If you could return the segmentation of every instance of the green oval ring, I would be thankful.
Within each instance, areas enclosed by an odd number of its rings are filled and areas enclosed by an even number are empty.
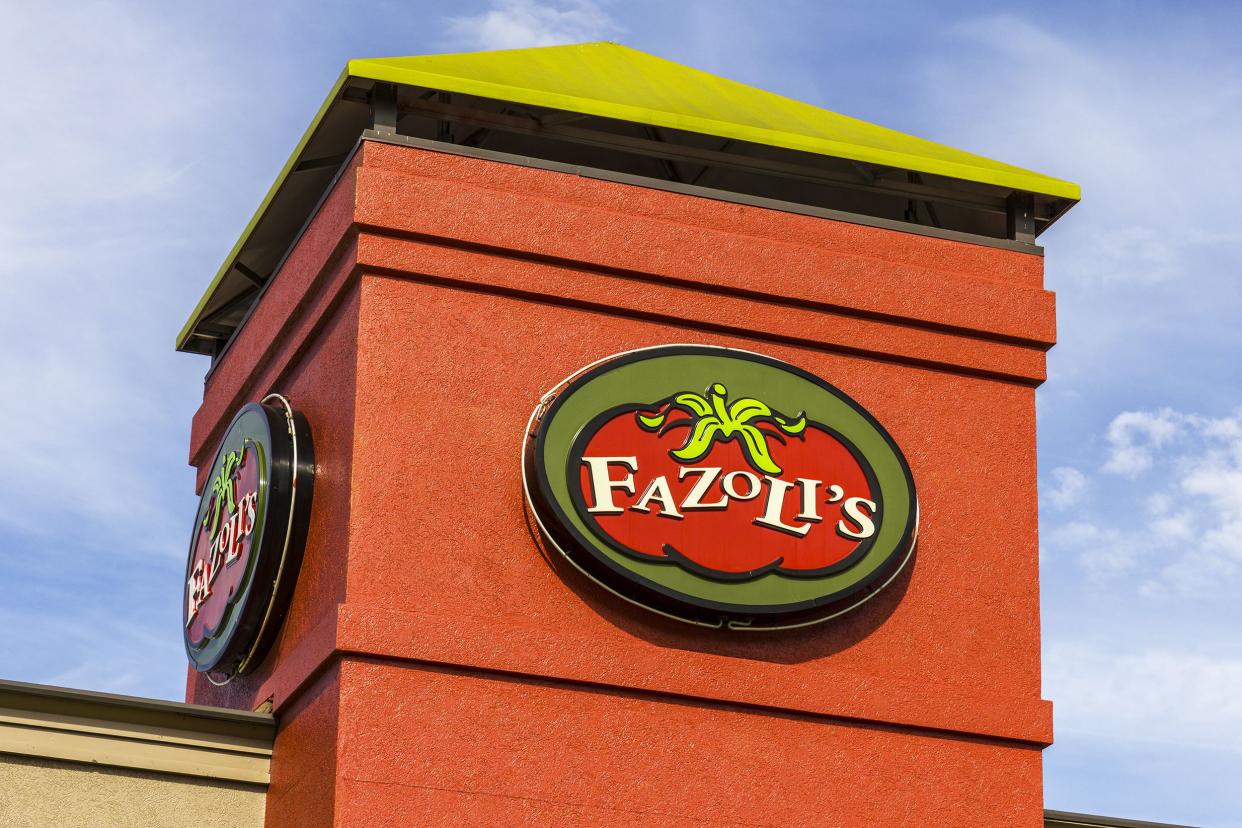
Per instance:
[[[860,404],[819,377],[782,361],[749,351],[702,345],[666,345],[614,355],[579,372],[558,387],[533,434],[529,430],[524,451],[526,494],[545,534],[570,562],[613,593],[656,612],[692,623],[750,629],[777,629],[816,623],[857,607],[893,580],[912,555],[918,527],[917,493],[907,461],[891,436]],[[869,552],[848,569],[818,578],[794,578],[775,572],[743,583],[708,580],[674,565],[636,560],[611,549],[584,524],[570,501],[566,462],[569,450],[582,428],[598,413],[624,403],[652,401],[717,381],[785,412],[804,411],[809,419],[831,426],[848,438],[868,459],[876,473],[885,506],[876,540]]]

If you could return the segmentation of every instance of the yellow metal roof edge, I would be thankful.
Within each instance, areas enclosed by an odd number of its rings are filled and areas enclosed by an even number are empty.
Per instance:
[[[349,77],[349,70],[345,69],[339,76],[308,127],[303,134],[261,202],[187,320],[176,339],[176,347],[179,351],[188,340],[207,303],[218,287],[226,274],[287,177],[312,136]]]
[[[629,121],[769,145],[983,183],[1077,201],[1082,197],[1078,184],[1016,167],[1005,170],[990,169],[969,164],[809,137],[787,132],[621,104],[609,103],[555,93],[388,65],[368,59],[355,59],[348,62],[347,73],[353,76],[372,80],[433,88]]]

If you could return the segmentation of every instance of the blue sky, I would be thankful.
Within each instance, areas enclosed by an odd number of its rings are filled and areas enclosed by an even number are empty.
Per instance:
[[[207,360],[173,352],[173,338],[347,58],[611,39],[835,110],[1079,182],[1086,200],[1045,236],[1049,286],[1058,292],[1060,340],[1039,398],[1045,695],[1056,703],[1057,744],[1045,754],[1048,807],[1214,826],[1242,826],[1242,600],[1242,294],[1237,287],[1242,235],[1231,194],[1242,190],[1236,150],[1242,129],[1242,14],[1226,3],[998,3],[576,2],[236,4],[30,4],[0,2],[0,63],[10,91],[0,98],[0,384],[0,677],[180,699],[185,664],[177,629],[187,530],[195,505],[186,444]]]

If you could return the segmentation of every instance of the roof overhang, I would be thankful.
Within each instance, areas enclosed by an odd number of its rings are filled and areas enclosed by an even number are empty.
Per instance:
[[[627,181],[775,207],[816,208],[869,223],[1036,252],[1035,238],[1080,198],[1077,185],[834,113],[610,43],[506,51],[350,61],[177,337],[177,349],[217,356],[233,336],[366,133],[417,139],[420,146],[462,153],[485,148],[489,157],[624,176]]]

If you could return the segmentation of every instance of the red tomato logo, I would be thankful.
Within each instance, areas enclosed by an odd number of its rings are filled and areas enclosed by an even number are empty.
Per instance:
[[[859,451],[839,433],[800,414],[788,416],[751,397],[731,398],[725,385],[713,382],[702,395],[687,391],[650,404],[624,405],[602,414],[584,428],[570,453],[570,465],[577,464],[578,491],[573,494],[578,513],[615,549],[634,558],[674,562],[697,575],[721,581],[749,580],[771,572],[813,578],[846,568],[864,554],[876,536],[883,516],[881,497],[874,473]]]
[[[250,556],[255,526],[259,483],[259,466],[254,450],[247,446],[226,456],[220,472],[211,482],[211,498],[206,515],[198,528],[190,564],[186,590],[187,638],[193,646],[217,632],[228,608],[236,599]]]

